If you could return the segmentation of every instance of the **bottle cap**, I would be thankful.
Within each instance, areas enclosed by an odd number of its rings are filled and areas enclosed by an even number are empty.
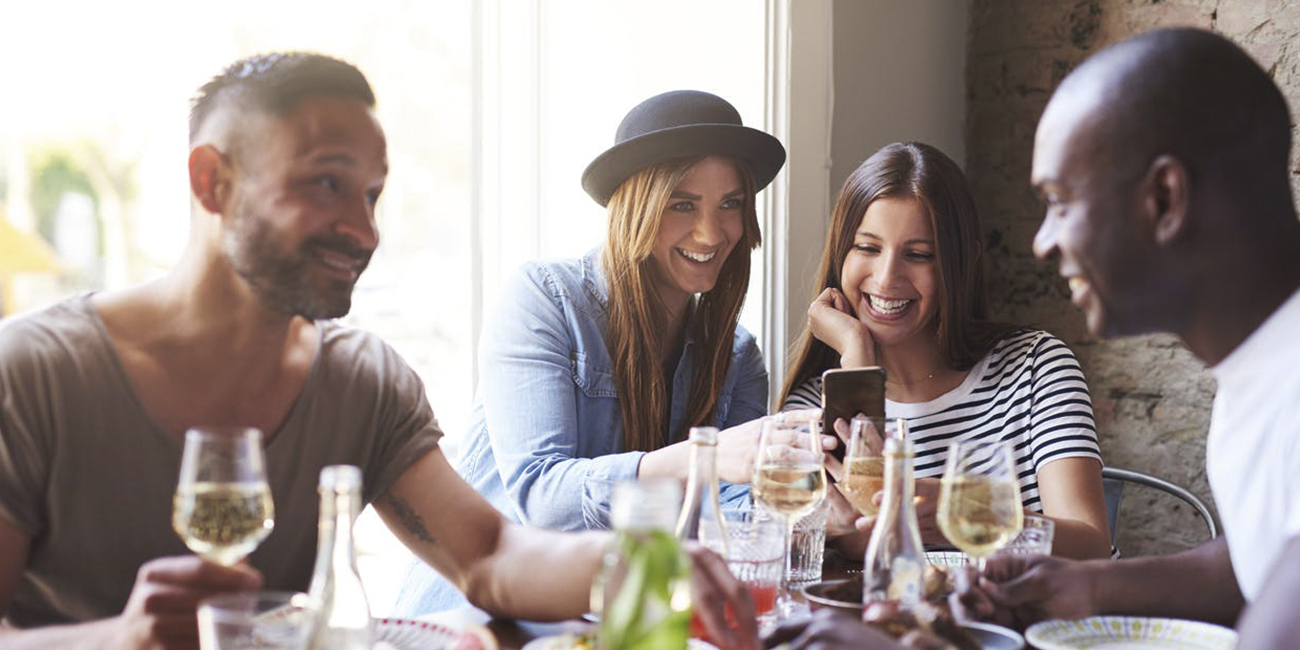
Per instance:
[[[715,427],[691,427],[689,434],[689,439],[693,444],[717,445],[718,429]]]
[[[322,468],[319,479],[319,487],[323,490],[341,491],[360,490],[362,485],[362,473],[359,467],[348,465],[333,465]]]

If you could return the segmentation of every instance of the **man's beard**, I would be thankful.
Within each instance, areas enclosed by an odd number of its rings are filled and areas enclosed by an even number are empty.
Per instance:
[[[355,282],[330,278],[325,289],[313,287],[310,251],[314,248],[322,248],[363,260],[358,273],[368,264],[370,252],[356,246],[343,237],[317,236],[303,240],[296,253],[286,255],[277,247],[274,234],[267,221],[256,216],[241,206],[230,229],[224,235],[223,252],[234,269],[272,309],[288,315],[316,319],[343,317],[350,311],[351,295]]]

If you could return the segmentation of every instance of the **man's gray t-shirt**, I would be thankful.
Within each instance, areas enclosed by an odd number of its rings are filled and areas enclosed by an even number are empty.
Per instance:
[[[162,430],[144,411],[87,295],[0,323],[0,514],[32,538],[25,573],[4,618],[11,626],[28,627],[101,618],[121,613],[141,564],[156,557],[190,553],[171,527],[172,497],[177,483],[183,439]],[[287,419],[265,446],[267,471],[275,506],[275,529],[248,560],[264,575],[266,589],[302,590],[308,587],[316,549],[318,499],[316,487],[319,470],[329,464],[350,464],[362,467],[366,503],[383,493],[412,463],[435,447],[441,434],[420,380],[399,355],[374,335],[329,321],[320,321],[320,350]]]

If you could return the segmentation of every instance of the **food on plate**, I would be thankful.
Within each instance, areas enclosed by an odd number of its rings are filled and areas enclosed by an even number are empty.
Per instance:
[[[981,644],[967,631],[958,625],[946,604],[925,601],[908,610],[900,608],[896,602],[876,602],[868,605],[864,608],[863,621],[897,639],[913,631],[919,631],[937,638],[956,650],[981,650]]]
[[[981,646],[973,636],[957,624],[947,603],[947,597],[953,590],[952,579],[945,567],[928,564],[924,577],[924,601],[912,610],[902,610],[896,602],[878,602],[867,605],[863,612],[863,621],[896,638],[900,638],[912,631],[917,630],[936,637],[958,650],[979,650]],[[826,591],[825,597],[839,601],[861,604],[864,584],[860,578],[846,581]]]
[[[498,650],[499,646],[495,637],[487,628],[477,625],[465,625],[456,641],[452,646],[450,650]]]

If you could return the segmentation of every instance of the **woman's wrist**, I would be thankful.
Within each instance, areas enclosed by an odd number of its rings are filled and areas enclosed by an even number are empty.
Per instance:
[[[689,470],[688,459],[683,457],[682,453],[685,449],[685,442],[680,442],[653,451],[647,452],[643,455],[637,469],[637,478],[660,478],[665,477],[685,481]]]
[[[874,346],[865,344],[861,342],[854,342],[846,346],[841,356],[841,368],[858,368],[877,365],[875,357],[875,353]]]

